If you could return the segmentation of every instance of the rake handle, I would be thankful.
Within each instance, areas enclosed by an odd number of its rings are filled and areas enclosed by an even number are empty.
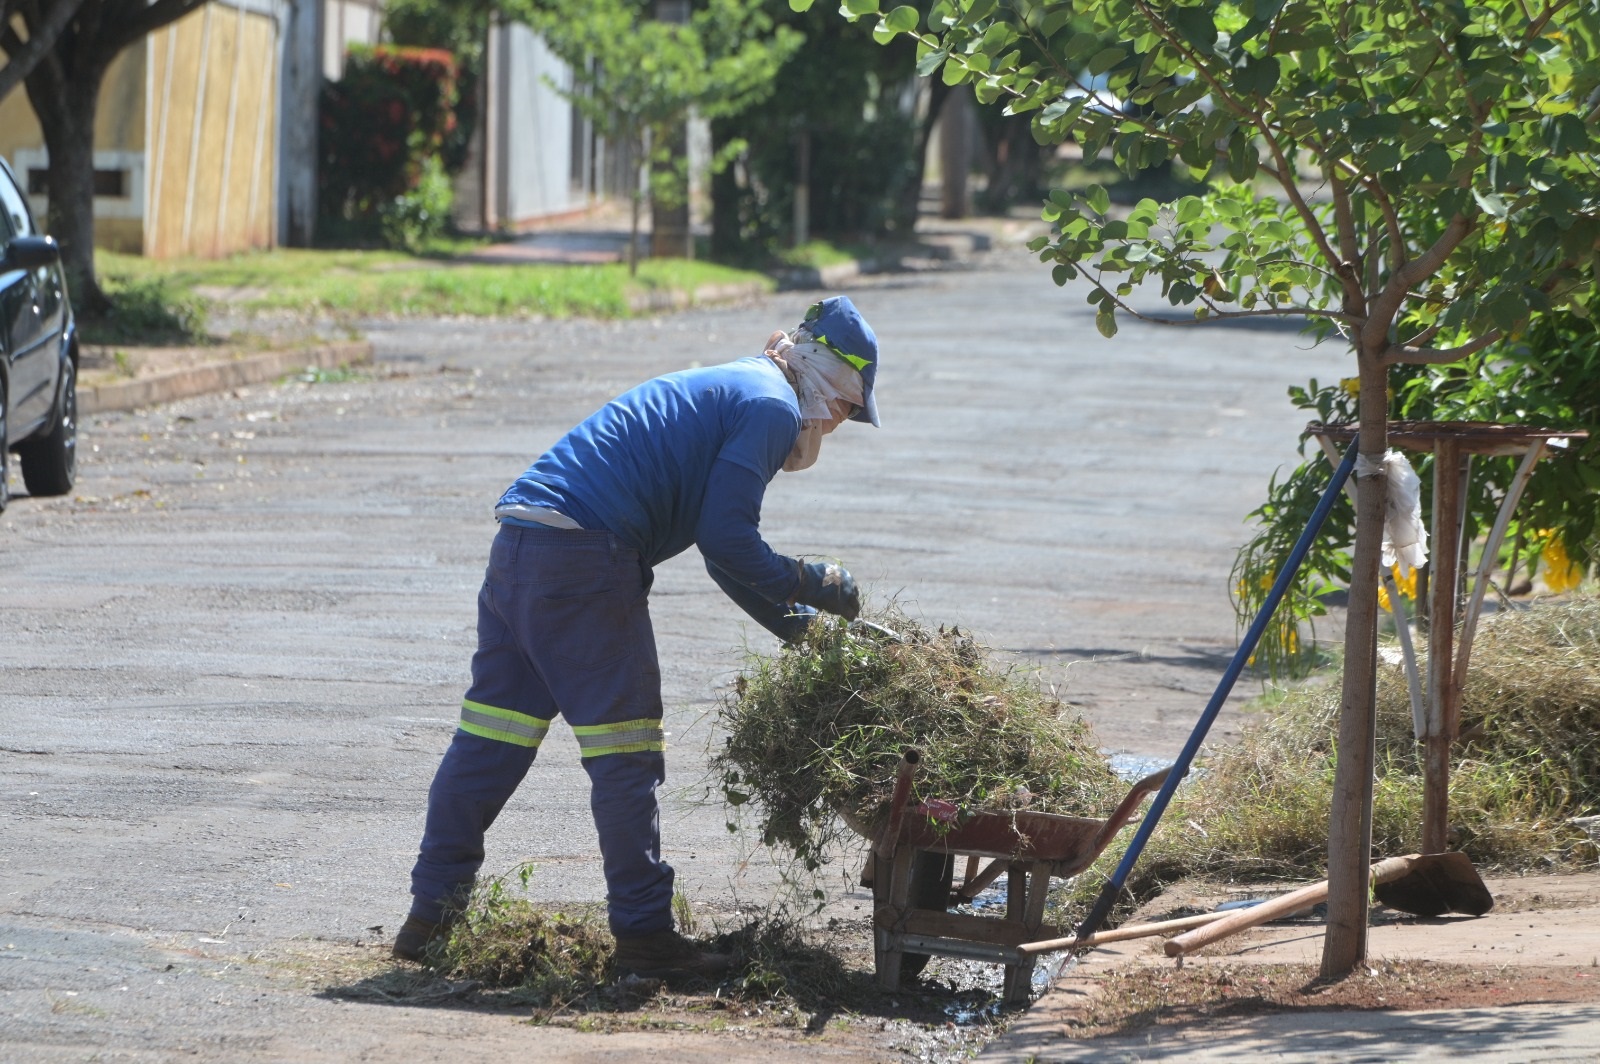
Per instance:
[[[1326,880],[1296,890],[1262,903],[1230,914],[1214,922],[1170,939],[1163,946],[1168,957],[1179,957],[1225,937],[1290,914],[1325,900],[1330,888]],[[1415,856],[1386,858],[1371,867],[1371,879],[1374,884],[1390,882],[1410,872],[1416,860]]]

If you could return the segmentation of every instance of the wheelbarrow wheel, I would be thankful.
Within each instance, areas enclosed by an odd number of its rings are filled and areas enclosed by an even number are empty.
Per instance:
[[[954,879],[954,855],[923,851],[917,854],[912,866],[910,888],[910,902],[915,908],[939,911],[948,911]],[[916,978],[925,968],[931,959],[929,954],[908,951],[902,956],[901,973],[903,979]]]

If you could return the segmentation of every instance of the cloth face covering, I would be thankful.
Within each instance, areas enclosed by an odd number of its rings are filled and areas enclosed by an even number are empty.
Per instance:
[[[809,468],[819,456],[822,437],[830,432],[857,407],[864,404],[864,385],[859,371],[822,345],[811,341],[808,333],[800,328],[792,339],[780,330],[769,338],[765,353],[782,368],[796,391],[802,419],[802,429],[783,469],[791,472]]]

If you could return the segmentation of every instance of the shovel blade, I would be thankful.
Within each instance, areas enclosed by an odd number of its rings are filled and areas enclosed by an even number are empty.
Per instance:
[[[1493,897],[1467,856],[1458,851],[1414,856],[1405,859],[1410,867],[1403,874],[1387,882],[1375,882],[1373,890],[1377,899],[1389,907],[1419,916],[1434,917],[1453,912],[1474,916],[1484,915],[1493,907]]]

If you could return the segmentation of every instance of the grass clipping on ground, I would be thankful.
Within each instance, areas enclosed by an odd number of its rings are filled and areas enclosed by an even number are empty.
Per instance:
[[[726,742],[711,763],[727,802],[755,819],[765,845],[790,853],[811,871],[819,867],[848,822],[868,831],[886,809],[903,751],[910,746],[922,755],[912,799],[940,798],[966,809],[1020,809],[1091,816],[1107,814],[1126,791],[1098,747],[1089,727],[1032,673],[1000,661],[967,633],[954,628],[929,629],[894,609],[872,619],[895,636],[863,626],[825,620],[814,625],[805,642],[770,655],[753,654],[720,711]]]
[[[1570,819],[1600,811],[1600,599],[1593,595],[1502,611],[1482,620],[1462,694],[1462,739],[1455,749],[1449,787],[1451,843],[1481,865],[1510,872],[1568,867],[1596,856],[1593,840]],[[1326,867],[1328,819],[1334,769],[1339,688],[1334,682],[1298,689],[1270,711],[1234,746],[1209,749],[1168,810],[1128,885],[1140,896],[1185,876],[1320,878]],[[1418,851],[1423,817],[1422,749],[1415,741],[1404,673],[1398,664],[1380,668],[1373,836],[1374,855],[1390,856]]]

